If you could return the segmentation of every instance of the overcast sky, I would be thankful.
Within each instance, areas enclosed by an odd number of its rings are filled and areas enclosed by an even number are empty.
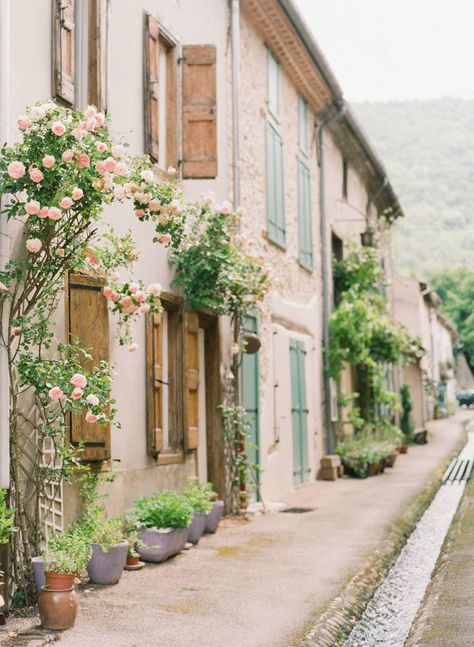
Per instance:
[[[338,79],[348,99],[352,101],[377,101],[436,98],[448,95],[474,99],[474,0],[296,0]]]

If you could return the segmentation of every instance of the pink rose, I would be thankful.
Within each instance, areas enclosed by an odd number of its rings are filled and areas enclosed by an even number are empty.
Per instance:
[[[25,167],[23,163],[19,161],[13,161],[8,165],[7,170],[9,177],[16,180],[24,176],[25,172]]]
[[[61,208],[66,209],[70,209],[73,204],[73,202],[72,198],[66,196],[62,198],[59,204]]]
[[[49,213],[49,208],[47,207],[42,207],[37,214],[39,218],[44,218],[48,217]]]
[[[59,386],[55,386],[50,389],[48,393],[49,397],[53,400],[58,400],[63,396],[63,392]]]
[[[101,113],[97,113],[95,116],[95,123],[96,127],[102,127],[105,122],[105,116]]]
[[[32,238],[34,239],[28,239],[25,244],[27,250],[31,253],[37,253],[41,250],[42,246],[42,244],[41,240],[37,238]]]
[[[170,212],[175,213],[175,214],[179,212],[181,206],[179,201],[177,200],[172,200],[167,206]]]
[[[41,182],[44,178],[42,171],[36,168],[30,168],[29,173],[30,178],[33,182],[37,183]]]
[[[74,156],[74,151],[71,149],[67,149],[67,150],[63,152],[62,157],[63,162],[67,163],[71,162]]]
[[[111,298],[112,297],[114,293],[112,288],[109,286],[105,286],[102,291],[104,296],[107,298]]]
[[[144,302],[146,300],[146,296],[144,292],[142,290],[138,290],[134,295],[135,300],[139,302],[140,303]]]
[[[127,350],[129,351],[127,352],[136,352],[138,348],[138,345],[135,343],[133,343],[129,345]]]
[[[26,212],[30,215],[35,215],[36,213],[37,215],[40,210],[40,204],[38,201],[34,200],[30,200],[25,204],[25,208]]]
[[[71,398],[77,400],[81,398],[83,394],[83,390],[79,387],[75,387],[72,392],[71,394]]]
[[[220,211],[221,213],[225,215],[229,215],[232,211],[232,205],[229,201],[225,200],[222,204]]]
[[[111,298],[111,300],[115,303],[119,301],[120,300],[120,296],[119,294],[114,292]]]
[[[111,148],[111,152],[113,157],[117,159],[121,159],[124,157],[125,153],[125,147],[121,144],[113,144]]]
[[[86,377],[82,374],[76,373],[71,378],[69,382],[69,383],[75,387],[83,388],[87,386],[87,381]]]
[[[58,121],[52,124],[52,128],[51,129],[53,133],[57,136],[61,136],[65,133],[66,129],[66,128],[63,123],[62,123]]]
[[[123,199],[125,196],[125,191],[124,187],[120,185],[116,185],[114,188],[114,195],[115,199],[119,200],[123,200]]]
[[[51,220],[55,221],[59,220],[62,216],[62,213],[60,209],[56,207],[50,207],[48,211],[48,216]]]
[[[107,172],[106,164],[104,160],[98,160],[95,165],[95,169],[102,175]]]
[[[14,336],[18,335],[21,331],[21,327],[19,326],[12,326],[11,331],[11,335]]]
[[[113,157],[109,157],[104,161],[105,165],[106,171],[110,172],[114,172],[116,168],[117,163]]]
[[[42,158],[42,163],[44,167],[50,169],[54,166],[56,161],[54,156],[52,155],[45,155],[43,159]]]
[[[86,414],[85,418],[86,422],[90,423],[91,424],[96,423],[98,419],[98,417],[90,411],[89,410]]]
[[[89,166],[90,164],[90,159],[88,155],[84,153],[81,153],[77,158],[77,163],[79,167],[84,168]]]
[[[169,217],[168,214],[164,213],[160,213],[160,214],[158,217],[158,222],[161,224],[165,224],[169,221]]]
[[[150,211],[155,212],[159,211],[162,207],[162,206],[159,200],[155,198],[151,200],[150,199],[149,206]]]
[[[123,297],[120,302],[123,307],[125,308],[131,305],[132,301],[130,296],[126,295],[128,296]]]
[[[29,120],[27,116],[23,114],[17,118],[16,123],[19,129],[24,130],[28,128],[29,126]]]
[[[96,106],[90,105],[86,107],[85,113],[88,118],[91,118],[95,116],[97,111],[95,107]]]
[[[135,215],[139,218],[143,218],[145,214],[145,211],[142,209],[136,209],[135,211]]]
[[[158,283],[154,283],[156,284],[150,284],[147,288],[147,293],[155,296],[159,296],[161,294],[162,288],[160,284]]]
[[[72,131],[72,135],[75,137],[76,141],[81,142],[83,139],[84,135],[84,131],[77,127]]]
[[[92,394],[89,394],[86,398],[87,402],[92,406],[97,406],[99,403],[99,399],[96,395]]]
[[[79,200],[84,196],[83,191],[81,188],[77,187],[75,187],[72,192],[72,199],[75,201]]]
[[[171,235],[166,233],[162,234],[158,237],[159,242],[163,244],[163,245],[167,245],[171,243],[172,239]]]
[[[140,289],[140,285],[137,283],[131,283],[129,286],[129,291],[133,294],[134,294]]]
[[[106,148],[107,148],[105,143],[103,142],[99,142],[96,144],[96,148],[97,152],[101,153],[105,152]]]
[[[116,166],[115,171],[116,175],[122,176],[126,176],[128,173],[128,167],[126,163],[122,161],[121,161],[116,164]]]
[[[144,313],[148,313],[150,310],[150,304],[147,303],[143,303],[140,308],[140,311]]]

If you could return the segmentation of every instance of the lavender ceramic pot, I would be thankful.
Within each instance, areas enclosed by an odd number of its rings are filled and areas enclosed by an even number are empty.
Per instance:
[[[220,500],[213,502],[213,506],[209,513],[207,514],[206,519],[206,523],[205,532],[210,533],[215,533],[223,515],[224,509],[224,502]]]
[[[41,593],[42,588],[46,583],[44,567],[44,562],[42,557],[38,556],[32,558],[32,565],[35,582],[38,595]]]
[[[206,528],[207,514],[203,512],[196,512],[196,510],[193,514],[193,518],[191,523],[188,529],[188,541],[194,544],[198,543]]]
[[[93,549],[92,556],[87,566],[87,570],[91,582],[104,585],[115,584],[118,582],[124,569],[129,544],[126,540],[113,546],[105,553],[100,544],[93,544]]]
[[[146,546],[137,545],[137,551],[143,561],[154,562],[161,562],[178,553],[183,549],[188,537],[188,527],[184,528],[169,528],[165,529],[149,528],[145,528],[140,531],[140,542]]]

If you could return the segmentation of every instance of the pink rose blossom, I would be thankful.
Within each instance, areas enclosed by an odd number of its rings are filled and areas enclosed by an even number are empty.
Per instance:
[[[77,127],[72,131],[72,135],[75,137],[76,141],[81,142],[83,139],[84,135],[84,131]]]
[[[19,326],[12,326],[11,329],[11,335],[14,336],[18,335],[21,331],[21,327]]]
[[[42,243],[40,239],[36,238],[31,238],[33,239],[28,239],[25,244],[27,250],[31,253],[37,253],[41,250],[42,246]]]
[[[111,298],[111,300],[115,303],[119,301],[120,299],[120,295],[118,293],[114,293]]]
[[[125,196],[125,191],[124,187],[120,185],[116,185],[114,188],[114,197],[118,200],[123,200],[123,199]]]
[[[66,128],[63,123],[62,123],[58,121],[52,124],[52,128],[51,129],[53,133],[57,136],[61,136],[65,133],[66,129]]]
[[[90,423],[91,424],[96,423],[98,419],[98,417],[90,411],[89,410],[86,414],[85,418],[86,422]]]
[[[81,188],[77,187],[75,187],[72,192],[72,199],[75,201],[79,200],[84,196],[83,191]]]
[[[139,218],[143,218],[145,214],[145,211],[142,209],[136,209],[135,211],[135,215]]]
[[[25,208],[26,212],[30,215],[35,215],[36,213],[37,215],[40,210],[40,204],[38,201],[34,200],[30,200],[25,204]]]
[[[129,171],[128,167],[126,163],[122,161],[121,161],[117,163],[115,171],[116,175],[122,176],[126,176],[127,175]]]
[[[155,198],[151,200],[150,199],[149,206],[150,211],[155,212],[159,211],[160,210],[162,206],[159,200]]]
[[[135,343],[131,343],[133,344],[130,344],[127,350],[129,351],[127,352],[136,352],[138,348],[138,345]]]
[[[172,238],[170,234],[164,233],[159,236],[158,239],[161,244],[166,245],[170,244],[172,240]]]
[[[74,151],[71,149],[67,149],[67,150],[63,152],[62,157],[63,162],[67,163],[71,162],[74,156]]]
[[[23,114],[17,118],[17,119],[16,123],[19,129],[24,130],[28,128],[29,126],[29,120],[27,116]]]
[[[101,153],[105,152],[106,148],[107,148],[105,143],[103,142],[99,142],[96,144],[96,148],[97,152]]]
[[[76,373],[71,378],[69,382],[69,383],[75,387],[83,388],[87,385],[87,381],[86,377],[82,374]]]
[[[105,116],[101,113],[97,113],[95,116],[95,121],[96,127],[100,127],[104,125],[105,121]]]
[[[63,396],[63,392],[59,386],[55,386],[50,389],[48,393],[49,397],[53,400],[58,400]]]
[[[75,387],[72,392],[71,394],[71,398],[77,400],[81,398],[83,394],[83,390],[79,387]]]
[[[162,288],[160,284],[158,283],[154,283],[156,284],[150,284],[147,288],[147,293],[153,295],[158,296],[161,294]]]
[[[42,171],[36,168],[30,168],[29,173],[30,178],[33,182],[37,183],[41,182],[44,178]]]
[[[109,286],[105,286],[102,291],[104,296],[107,298],[111,298],[112,297],[114,293],[112,288]]]
[[[146,299],[146,295],[145,294],[142,290],[138,290],[134,295],[135,300],[139,302],[139,303],[143,303]]]
[[[222,204],[221,209],[220,208],[221,213],[225,215],[229,215],[232,211],[232,205],[229,201],[225,200]]]
[[[70,209],[73,204],[73,199],[67,196],[66,196],[61,199],[60,203],[59,203],[61,208],[66,209]]]
[[[140,289],[140,285],[137,283],[130,283],[129,287],[129,291],[133,294],[134,294]]]
[[[97,111],[94,105],[88,105],[85,111],[86,116],[89,118],[95,117]]]
[[[45,155],[43,159],[42,158],[42,163],[45,168],[51,169],[55,164],[55,157],[52,155]]]
[[[146,194],[136,194],[135,199],[136,199],[142,204],[148,204],[150,201],[150,194],[144,193]]]
[[[89,394],[86,398],[87,402],[92,406],[97,406],[99,403],[99,399],[96,395],[92,394]]]
[[[94,118],[89,118],[86,123],[85,130],[90,131],[91,131],[95,130],[96,126],[96,123]]]
[[[7,170],[9,177],[16,180],[24,176],[25,172],[25,167],[23,163],[19,161],[13,161],[8,165]]]
[[[179,212],[181,206],[179,201],[177,200],[172,200],[167,206],[170,212],[175,213],[175,214]]]
[[[102,175],[107,172],[106,164],[104,160],[98,160],[95,165],[95,169]]]
[[[158,220],[160,224],[165,224],[169,221],[169,217],[168,214],[164,213],[162,213],[158,216]]]
[[[48,217],[49,213],[49,208],[47,207],[42,207],[37,214],[39,218],[44,218]]]
[[[120,302],[123,307],[125,308],[131,305],[132,301],[130,296],[126,295],[128,296],[123,297]]]
[[[124,157],[125,153],[125,147],[121,144],[113,144],[111,148],[111,152],[113,157],[117,159],[121,159]]]
[[[81,153],[77,158],[77,165],[82,168],[88,167],[90,164],[90,159],[88,155],[84,153]]]
[[[117,163],[113,157],[110,156],[104,161],[105,165],[106,171],[110,172],[114,172],[116,168]]]
[[[143,303],[140,308],[140,311],[144,313],[148,313],[150,310],[150,304],[147,303]]]
[[[55,221],[59,220],[62,216],[62,213],[60,209],[56,207],[50,207],[48,211],[48,216],[51,220]]]

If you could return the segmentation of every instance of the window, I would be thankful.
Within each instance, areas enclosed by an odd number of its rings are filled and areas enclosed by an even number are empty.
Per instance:
[[[268,106],[270,111],[275,118],[279,119],[281,115],[281,72],[280,65],[269,49],[268,52]]]
[[[74,104],[75,95],[75,0],[54,0],[53,13],[53,96],[72,108]]]
[[[88,103],[95,106],[101,111],[106,111],[107,107],[107,29],[106,0],[89,0],[88,31],[88,64],[87,97]]]
[[[308,105],[305,99],[301,95],[298,99],[298,123],[299,145],[301,151],[307,154],[309,149],[308,122]]]
[[[300,264],[308,270],[312,270],[313,266],[313,252],[312,229],[311,206],[311,181],[309,168],[300,160],[298,160],[298,210],[299,232],[299,258]]]
[[[146,19],[145,48],[145,150],[150,156],[163,169],[177,165],[177,123],[176,50],[174,39],[162,28],[154,17],[149,15]]]
[[[161,463],[177,462],[183,460],[183,450],[196,450],[199,440],[199,396],[198,392],[199,380],[199,323],[197,314],[184,312],[180,300],[169,295],[161,300],[165,311],[149,317],[147,328],[147,452]]]
[[[332,232],[331,240],[332,254],[332,258],[333,262],[343,260],[343,243],[342,239]],[[338,305],[340,301],[342,295],[342,291],[338,281],[333,279],[333,296],[334,304]]]
[[[266,165],[267,199],[267,213],[268,239],[282,247],[285,247],[285,225],[284,192],[283,155],[283,145],[281,137],[270,123],[267,124],[266,148],[267,146]]]
[[[343,199],[347,200],[348,196],[348,166],[347,162],[344,158],[343,160],[342,175],[342,195]]]
[[[182,96],[183,178],[215,178],[217,174],[217,121],[216,50],[215,46],[209,45],[183,46]]]

